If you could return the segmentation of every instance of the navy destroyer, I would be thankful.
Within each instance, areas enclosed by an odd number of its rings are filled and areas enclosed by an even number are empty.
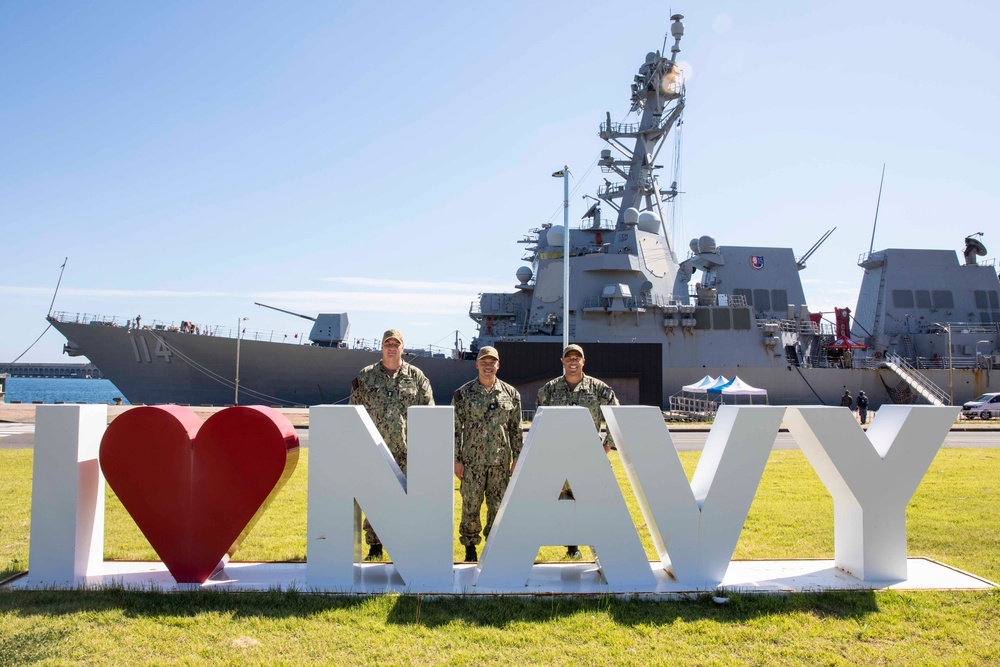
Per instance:
[[[469,309],[479,331],[470,349],[410,359],[428,374],[440,403],[475,372],[469,359],[479,346],[494,345],[502,352],[504,378],[520,388],[526,409],[533,406],[537,386],[558,374],[563,336],[586,347],[587,371],[611,383],[624,403],[677,406],[682,387],[709,375],[733,377],[768,391],[771,404],[838,404],[844,389],[866,391],[874,408],[885,402],[959,403],[1000,387],[990,375],[999,358],[1000,284],[993,264],[980,261],[986,249],[976,235],[968,236],[962,263],[955,251],[899,249],[869,251],[858,260],[864,275],[853,324],[845,307],[831,323],[809,309],[799,275],[823,238],[800,258],[787,247],[722,245],[706,234],[679,250],[668,233],[666,210],[679,193],[676,179],[664,188],[658,178],[660,152],[683,119],[686,90],[677,57],[683,32],[682,15],[672,16],[670,52],[650,52],[632,79],[630,105],[635,121],[615,123],[607,113],[598,134],[608,145],[597,162],[607,177],[577,228],[545,224],[525,235],[527,265],[517,270],[514,292],[480,294]],[[346,400],[351,380],[360,368],[379,359],[379,351],[347,337],[346,315],[319,315],[309,341],[222,335],[219,329],[158,324],[129,327],[124,320],[52,313],[49,321],[67,338],[66,353],[86,355],[133,402],[211,404],[246,402],[283,405],[331,403]],[[568,261],[568,293],[564,286],[564,259]]]

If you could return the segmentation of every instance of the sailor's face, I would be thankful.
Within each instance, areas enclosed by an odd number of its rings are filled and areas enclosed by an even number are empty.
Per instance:
[[[579,376],[582,372],[585,361],[583,357],[574,351],[569,353],[561,359],[567,377],[574,377]]]
[[[481,384],[490,385],[495,381],[496,375],[499,368],[499,361],[492,357],[487,356],[481,358],[476,361],[476,367],[478,371],[478,378]]]
[[[402,344],[397,340],[393,338],[387,338],[382,345],[382,359],[383,363],[386,367],[391,369],[399,366],[402,354]]]

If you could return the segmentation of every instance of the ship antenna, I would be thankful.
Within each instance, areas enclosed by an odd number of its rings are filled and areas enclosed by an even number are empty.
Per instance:
[[[51,316],[52,310],[61,282],[65,268],[66,264],[68,261],[68,257],[66,257],[61,267],[60,275],[52,299],[50,303],[50,307],[48,311],[48,316]]]
[[[877,202],[875,216],[874,218],[872,235],[870,244],[869,255],[870,256],[873,250],[874,241],[880,202],[884,180],[885,166],[884,162],[880,181],[880,185]]]
[[[54,303],[68,258],[66,257],[61,267],[60,275],[52,301],[50,304],[49,313],[47,317],[49,321],[48,325],[33,343],[12,361],[7,364],[7,373],[11,370],[14,364],[16,363],[36,345],[52,326],[51,321],[51,314]]]

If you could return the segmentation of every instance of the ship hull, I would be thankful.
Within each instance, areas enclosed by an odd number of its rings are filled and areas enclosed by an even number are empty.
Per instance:
[[[733,378],[738,375],[745,383],[768,390],[767,401],[773,405],[838,405],[845,388],[855,396],[862,390],[869,396],[871,410],[893,401],[885,387],[895,388],[902,380],[889,368],[852,368],[802,367],[785,364],[758,367],[745,364],[718,365],[663,362],[670,350],[665,343],[582,343],[586,352],[585,372],[609,382],[623,404],[658,405],[667,409],[670,397],[681,392],[683,386],[697,382],[706,375]],[[538,388],[545,382],[561,375],[561,344],[550,342],[500,342],[495,343],[503,360],[500,375],[521,390],[524,409],[533,409]],[[985,393],[1000,390],[1000,374],[992,374],[986,370],[955,369],[951,375],[955,406]],[[922,370],[929,379],[947,392],[949,387],[948,370]],[[747,403],[749,397],[724,397],[727,403]],[[762,402],[761,397],[753,397],[753,403]]]
[[[152,329],[130,330],[124,327],[104,326],[53,320],[52,324],[67,338],[69,349],[86,356],[119,388],[130,403],[152,404],[177,403],[196,405],[230,405],[236,402],[235,388],[237,339]],[[360,369],[381,359],[379,351],[303,345],[245,339],[239,342],[239,404],[285,405],[347,404],[352,381]],[[455,389],[477,373],[473,362],[433,357],[420,357],[408,360],[425,372],[431,382],[437,402],[447,404]]]
[[[70,348],[88,357],[122,392],[128,402],[146,404],[234,405],[235,401],[236,339],[161,330],[130,330],[118,327],[55,321],[51,323],[68,339]],[[663,343],[583,343],[587,351],[587,372],[612,384],[623,403],[669,406],[669,398],[705,375],[739,377],[749,384],[768,389],[768,403],[782,405],[824,404],[837,406],[845,388],[855,395],[862,389],[870,397],[872,409],[892,401],[885,389],[901,382],[894,372],[885,368],[812,368],[784,365],[771,366],[686,364],[663,363],[669,350]],[[289,406],[347,403],[351,382],[360,369],[381,359],[378,351],[287,344],[248,339],[240,342],[239,403]],[[538,387],[561,374],[561,343],[497,342],[503,360],[501,376],[521,390],[524,408],[533,409]],[[476,376],[474,362],[421,356],[410,361],[428,375],[438,404],[448,404],[454,389]],[[951,381],[956,406],[990,391],[1000,391],[1000,375],[984,370],[954,370]],[[949,388],[948,370],[928,370],[923,372],[941,388]]]

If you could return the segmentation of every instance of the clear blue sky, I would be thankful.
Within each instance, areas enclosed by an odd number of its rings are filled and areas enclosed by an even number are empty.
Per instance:
[[[578,219],[603,176],[591,167],[604,145],[595,133],[607,110],[618,121],[628,112],[628,85],[647,52],[661,47],[671,11],[686,15],[681,57],[688,65],[688,93],[675,247],[685,251],[689,238],[710,233],[721,244],[791,246],[801,255],[827,228],[838,227],[802,275],[811,310],[854,305],[861,275],[856,258],[868,249],[882,163],[887,165],[875,247],[961,248],[964,235],[983,230],[990,257],[1000,255],[1000,137],[995,116],[1000,105],[1000,4],[979,2],[693,2],[688,6],[641,2],[199,2],[195,3],[23,2],[0,5],[0,322],[0,363],[16,358],[40,333],[64,256],[70,257],[55,309],[227,326],[249,315],[249,329],[308,332],[308,322],[255,307],[256,300],[304,313],[349,311],[353,337],[375,337],[390,325],[404,330],[408,344],[449,343],[457,328],[466,342],[475,331],[466,311],[479,291],[511,289],[524,247],[516,243],[530,228],[561,219],[562,183],[549,174],[566,163],[576,175],[570,219]],[[63,339],[52,330],[21,361],[60,361]]]

